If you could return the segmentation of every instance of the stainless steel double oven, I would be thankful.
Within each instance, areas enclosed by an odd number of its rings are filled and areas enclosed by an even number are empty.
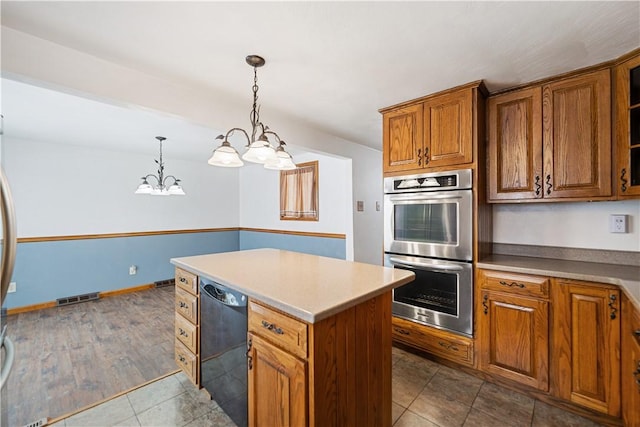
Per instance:
[[[393,315],[406,319],[469,336],[473,335],[473,215],[472,170],[461,170],[405,176],[389,177],[384,179],[384,237],[385,265],[409,270],[415,272],[416,280],[395,289],[393,293]]]

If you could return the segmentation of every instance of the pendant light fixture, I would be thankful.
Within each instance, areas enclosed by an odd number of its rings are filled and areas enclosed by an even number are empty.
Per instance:
[[[162,154],[162,142],[167,139],[162,136],[156,136],[155,138],[160,142],[160,149],[159,160],[155,160],[155,162],[158,166],[158,175],[153,174],[149,174],[141,178],[143,181],[138,187],[134,194],[139,194],[160,195],[164,196],[169,195],[186,195],[179,183],[181,181],[172,175],[164,176],[164,164]],[[153,178],[157,183],[156,185],[151,185],[148,181],[149,178]],[[167,185],[167,180],[171,179],[174,181],[171,185]]]
[[[266,169],[289,170],[296,168],[291,156],[285,149],[286,144],[276,133],[272,131],[260,121],[258,101],[257,68],[264,65],[265,61],[262,57],[255,55],[248,55],[246,59],[247,64],[254,68],[254,83],[252,87],[253,95],[253,103],[250,115],[251,129],[251,137],[242,128],[232,128],[224,135],[219,135],[215,140],[223,140],[222,144],[214,150],[213,154],[208,163],[215,166],[228,167],[240,167],[244,165],[243,160],[250,162],[263,164]],[[239,154],[231,145],[227,139],[237,131],[244,135],[247,141],[246,150],[241,159]],[[275,149],[268,139],[269,135],[273,136],[278,145]]]

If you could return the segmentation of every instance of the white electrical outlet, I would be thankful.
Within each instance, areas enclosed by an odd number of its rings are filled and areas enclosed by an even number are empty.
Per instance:
[[[623,215],[611,214],[610,219],[609,229],[610,233],[627,233],[627,215]]]
[[[136,275],[137,273],[137,266],[133,265],[132,264],[129,268],[129,275]]]
[[[16,292],[17,288],[17,283],[15,282],[10,282],[7,293],[12,293]]]

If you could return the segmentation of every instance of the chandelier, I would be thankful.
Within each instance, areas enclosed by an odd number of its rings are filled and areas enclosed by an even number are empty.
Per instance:
[[[134,194],[141,194],[160,195],[164,196],[169,195],[186,195],[179,183],[181,181],[172,175],[164,176],[164,163],[162,157],[162,143],[167,138],[160,136],[154,137],[160,142],[160,149],[159,160],[155,160],[155,162],[158,166],[158,175],[153,174],[149,174],[141,178],[143,181],[138,187]],[[153,178],[157,184],[152,186],[148,181],[149,178]],[[167,185],[167,180],[173,179],[172,185]]]
[[[287,170],[296,169],[291,156],[285,149],[286,144],[276,133],[272,131],[260,121],[258,101],[257,68],[264,65],[265,61],[262,57],[255,55],[248,55],[246,59],[247,64],[253,67],[254,71],[253,98],[253,103],[250,115],[251,127],[251,137],[242,128],[232,128],[224,135],[219,135],[215,140],[223,140],[222,144],[213,151],[213,155],[208,161],[210,165],[225,167],[240,167],[244,164],[242,160],[255,163],[263,164],[266,169]],[[238,151],[232,147],[227,139],[237,131],[244,135],[247,141],[246,150],[241,161]],[[273,137],[278,144],[276,148],[269,142],[269,136]]]

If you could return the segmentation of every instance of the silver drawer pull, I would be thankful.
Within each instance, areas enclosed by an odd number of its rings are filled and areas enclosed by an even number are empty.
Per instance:
[[[276,326],[272,323],[270,323],[264,320],[262,320],[262,326],[268,330],[280,335],[283,335],[284,333],[282,329]]]

